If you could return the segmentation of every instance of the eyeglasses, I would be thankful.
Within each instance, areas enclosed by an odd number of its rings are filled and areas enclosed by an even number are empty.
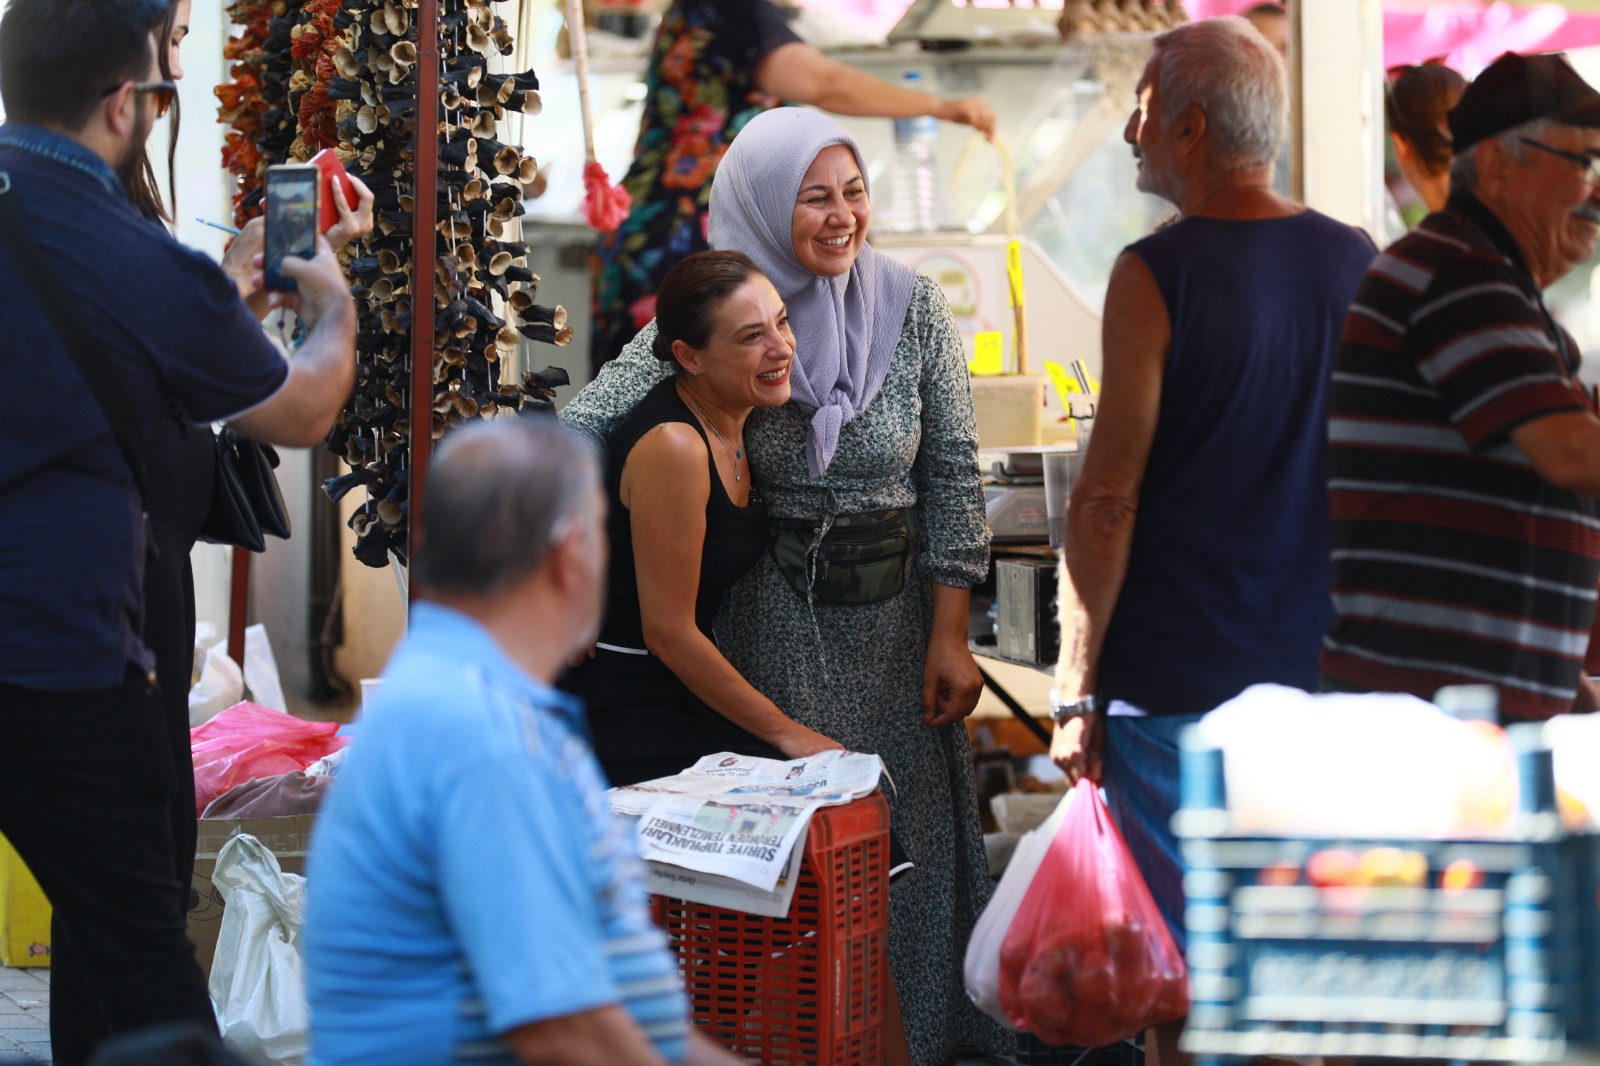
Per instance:
[[[1557,148],[1533,138],[1519,137],[1520,142],[1579,165],[1584,168],[1584,180],[1591,185],[1600,186],[1600,158],[1590,155],[1576,153]]]
[[[137,94],[148,94],[152,96],[158,118],[166,116],[176,98],[177,88],[175,82],[169,80],[149,83],[132,83],[132,89]],[[122,87],[120,83],[102,90],[101,97],[109,96]]]

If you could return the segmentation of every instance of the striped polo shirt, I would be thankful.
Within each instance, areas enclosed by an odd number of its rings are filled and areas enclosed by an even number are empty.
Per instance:
[[[1320,669],[1337,686],[1413,693],[1428,699],[1444,684],[1489,683],[1498,687],[1502,717],[1545,718],[1571,709],[1593,619],[1600,566],[1600,511],[1595,502],[1545,483],[1509,437],[1516,426],[1554,413],[1594,409],[1576,374],[1579,359],[1574,342],[1552,319],[1512,237],[1495,216],[1469,193],[1456,193],[1445,207],[1384,252],[1369,270],[1347,319],[1335,361],[1330,402],[1330,503],[1334,621],[1324,641]]]

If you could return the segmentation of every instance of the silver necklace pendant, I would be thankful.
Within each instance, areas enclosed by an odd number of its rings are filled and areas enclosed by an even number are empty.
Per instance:
[[[736,483],[742,482],[741,460],[744,453],[743,447],[736,449],[728,442],[715,425],[698,400],[693,400],[694,404],[705,425],[729,453],[734,462]]]

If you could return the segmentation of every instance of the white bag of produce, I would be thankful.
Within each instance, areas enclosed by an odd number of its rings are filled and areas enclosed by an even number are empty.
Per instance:
[[[1558,806],[1566,829],[1576,832],[1593,832],[1600,829],[1600,774],[1595,771],[1600,765],[1600,713],[1560,715],[1543,724],[1543,740],[1552,752]]]
[[[212,881],[226,902],[208,986],[224,1042],[255,1063],[301,1066],[309,1052],[309,1014],[299,938],[304,925],[305,877],[283,872],[274,854],[253,836],[241,835],[230,839],[218,853]]]
[[[1313,694],[1277,685],[1255,685],[1204,717],[1198,727],[1205,743],[1223,749],[1227,803],[1235,831],[1263,835],[1407,839],[1502,836],[1509,830],[1518,805],[1515,754],[1503,730],[1491,723],[1459,720],[1424,700],[1404,694]]]
[[[204,652],[204,661],[199,680],[188,693],[189,720],[191,728],[200,726],[224,710],[242,701],[244,688],[242,669],[228,656],[225,644],[218,643],[211,646]]]

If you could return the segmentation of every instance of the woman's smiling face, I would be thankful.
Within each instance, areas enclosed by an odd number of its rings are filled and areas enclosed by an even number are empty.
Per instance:
[[[802,180],[795,204],[792,222],[792,247],[797,262],[812,274],[823,277],[835,277],[848,273],[863,246],[871,212],[865,181],[854,154],[848,146],[837,143],[824,149],[815,157]]]

